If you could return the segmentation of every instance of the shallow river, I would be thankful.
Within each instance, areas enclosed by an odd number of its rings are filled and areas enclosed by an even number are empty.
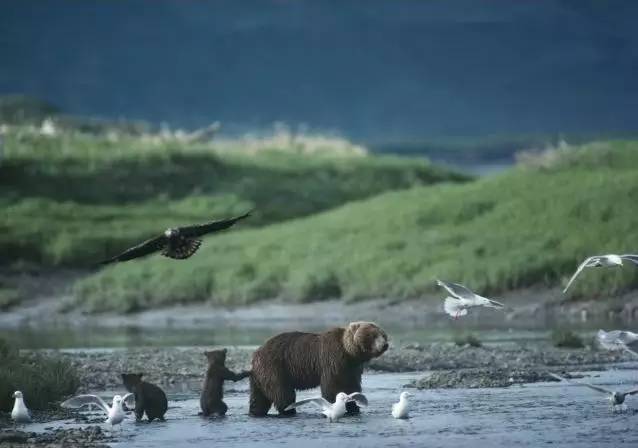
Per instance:
[[[638,446],[638,412],[610,413],[604,396],[583,387],[553,383],[540,383],[503,389],[472,389],[413,391],[414,395],[410,420],[394,420],[390,415],[390,406],[396,400],[403,385],[420,375],[413,374],[365,374],[364,390],[371,404],[359,416],[345,418],[336,423],[328,423],[311,405],[301,409],[297,417],[256,419],[247,416],[248,396],[247,383],[243,381],[227,388],[225,399],[229,407],[229,415],[220,419],[204,419],[198,416],[199,406],[197,397],[193,393],[169,391],[169,409],[166,422],[136,423],[131,419],[123,423],[121,433],[117,429],[113,445],[132,448],[165,446],[176,447],[204,447],[213,446],[234,447],[267,446],[314,447],[341,446],[346,442],[348,447],[393,446],[429,446],[448,447],[471,446],[498,447],[556,445],[563,447],[598,446]],[[591,373],[590,381],[623,390],[636,384],[634,371],[624,369]],[[629,397],[628,404],[638,408],[638,397]],[[297,394],[300,398],[314,395],[313,390]],[[50,424],[33,425],[32,430],[41,430]],[[64,427],[75,425],[68,422],[59,422]],[[112,396],[112,391],[107,391],[104,398]]]

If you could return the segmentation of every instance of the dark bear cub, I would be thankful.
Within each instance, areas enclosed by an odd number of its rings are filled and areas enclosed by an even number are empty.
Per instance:
[[[149,422],[155,419],[164,420],[164,415],[167,410],[167,398],[162,389],[155,385],[142,381],[143,374],[125,373],[121,375],[124,385],[127,390],[135,395],[135,410],[136,420],[140,422],[145,412]]]
[[[225,380],[238,381],[251,375],[249,370],[236,374],[225,367],[225,362],[227,350],[223,349],[205,352],[208,362],[208,367],[200,400],[201,409],[204,416],[216,415],[223,416],[227,411],[227,406],[223,400],[223,384]]]

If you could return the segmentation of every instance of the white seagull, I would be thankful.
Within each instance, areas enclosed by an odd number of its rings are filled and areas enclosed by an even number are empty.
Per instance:
[[[548,373],[553,377],[561,381],[569,382],[573,384],[587,387],[591,389],[602,393],[608,395],[608,399],[610,404],[610,409],[614,412],[618,407],[620,410],[624,410],[627,408],[624,403],[626,396],[631,395],[638,393],[638,388],[625,392],[619,392],[610,390],[602,387],[583,382],[572,381],[568,379],[553,373]]]
[[[14,422],[14,424],[25,424],[31,422],[31,416],[29,410],[24,402],[23,395],[21,391],[14,391],[13,398],[15,399],[13,408],[11,414],[11,418]]]
[[[464,286],[456,283],[448,282],[437,280],[437,285],[443,287],[452,296],[446,298],[444,302],[444,308],[445,312],[456,319],[461,316],[467,315],[469,308],[477,307],[481,306],[499,309],[505,308],[503,304],[498,302],[476,294]]]
[[[392,416],[396,419],[405,419],[409,417],[409,409],[408,411],[409,403],[408,399],[413,395],[407,392],[402,392],[400,395],[399,402],[392,405]]]
[[[110,406],[101,398],[95,395],[80,395],[67,400],[60,405],[64,408],[78,409],[87,406],[96,405],[107,414],[107,418],[104,422],[110,424],[112,428],[116,425],[120,424],[124,419],[126,415],[123,408],[123,403],[126,402],[128,407],[134,407],[134,393],[128,393],[123,397],[117,394],[113,398],[112,405]]]
[[[368,405],[367,399],[361,392],[355,392],[348,395],[342,392],[337,394],[334,405],[332,404],[322,397],[314,397],[298,401],[285,408],[286,411],[296,408],[307,403],[312,403],[318,406],[321,410],[322,414],[326,416],[330,422],[334,422],[345,415],[346,411],[346,403],[354,401],[360,406],[364,407]]]
[[[608,254],[606,255],[599,255],[590,257],[584,260],[578,267],[576,271],[570,279],[563,291],[564,294],[576,278],[584,268],[603,267],[619,267],[623,266],[623,260],[626,260],[638,265],[638,255],[626,254],[621,255],[613,254]]]
[[[628,331],[615,330],[607,332],[601,329],[597,334],[597,340],[602,347],[608,350],[624,350],[638,357],[638,353],[629,348],[627,345],[638,341],[638,334]]]

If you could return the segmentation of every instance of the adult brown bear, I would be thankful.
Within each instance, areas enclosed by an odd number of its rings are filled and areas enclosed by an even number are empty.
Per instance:
[[[352,322],[345,328],[334,328],[320,334],[296,332],[282,333],[270,339],[254,353],[252,363],[252,374],[250,378],[250,414],[254,416],[265,416],[273,404],[281,416],[294,414],[295,410],[285,411],[286,407],[295,402],[295,391],[321,386],[322,397],[333,403],[338,392],[350,393],[361,391],[361,377],[364,363],[383,354],[388,348],[387,334],[379,327],[372,322]],[[348,413],[358,413],[358,406],[353,402],[347,405]]]

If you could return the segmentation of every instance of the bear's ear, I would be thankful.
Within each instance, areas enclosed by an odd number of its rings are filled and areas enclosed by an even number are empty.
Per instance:
[[[143,376],[143,373],[138,373],[137,375],[140,380]]]
[[[223,351],[224,354],[228,353],[227,352],[227,348],[224,348]]]

